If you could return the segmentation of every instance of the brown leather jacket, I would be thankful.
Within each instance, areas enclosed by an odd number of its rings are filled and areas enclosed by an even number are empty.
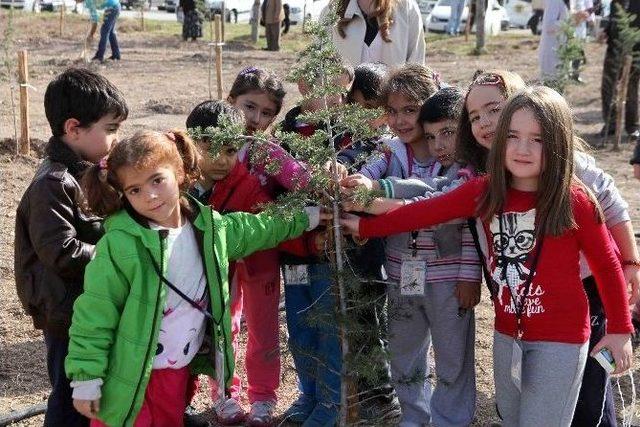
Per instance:
[[[15,277],[17,292],[24,309],[33,319],[34,327],[64,337],[68,335],[74,300],[82,293],[84,270],[94,251],[94,246],[103,233],[101,219],[87,216],[80,211],[82,193],[78,181],[79,177],[90,163],[83,161],[65,144],[55,137],[47,144],[47,156],[37,170],[31,183],[24,193],[17,210],[15,232]]]

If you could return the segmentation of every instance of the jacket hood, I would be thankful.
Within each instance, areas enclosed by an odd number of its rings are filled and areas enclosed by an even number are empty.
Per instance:
[[[150,228],[148,220],[139,214],[127,203],[125,207],[119,211],[105,219],[104,227],[106,232],[116,231],[120,231],[136,237],[140,239],[146,248],[160,250],[160,243],[158,237],[158,231]],[[213,211],[199,202],[192,196],[185,194],[182,199],[185,203],[181,203],[181,211],[183,215],[189,219],[193,226],[200,230],[203,230],[211,225]],[[206,215],[207,211],[211,214]]]

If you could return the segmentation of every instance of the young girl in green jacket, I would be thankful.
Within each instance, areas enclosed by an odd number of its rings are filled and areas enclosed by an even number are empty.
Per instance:
[[[180,131],[162,133],[143,131],[118,144],[102,162],[89,170],[83,181],[89,211],[104,217],[106,234],[97,244],[95,257],[87,266],[83,293],[75,303],[65,368],[73,388],[74,407],[82,414],[92,419],[92,426],[180,426],[186,403],[190,400],[189,379],[190,374],[207,373],[221,382],[229,383],[233,375],[234,361],[231,345],[228,284],[227,279],[229,261],[245,257],[255,251],[270,248],[317,226],[320,211],[299,212],[290,220],[258,214],[235,213],[223,216],[192,199],[187,199],[182,192],[199,176],[197,151],[192,141]]]

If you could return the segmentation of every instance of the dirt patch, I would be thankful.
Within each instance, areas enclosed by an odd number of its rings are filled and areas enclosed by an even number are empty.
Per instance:
[[[151,99],[145,103],[145,107],[150,111],[160,114],[172,114],[177,115],[188,114],[192,107],[193,107],[192,103],[185,100],[166,99],[160,100],[155,100]]]
[[[0,156],[5,156],[17,155],[17,150],[18,144],[14,138],[2,138],[0,141]],[[31,151],[29,156],[33,158],[40,158],[44,157],[45,153],[45,148],[47,143],[48,142],[37,138],[30,138],[30,149]]]

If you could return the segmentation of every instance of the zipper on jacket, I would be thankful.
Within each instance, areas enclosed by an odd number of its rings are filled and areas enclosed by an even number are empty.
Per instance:
[[[148,343],[147,347],[147,351],[145,355],[142,372],[138,381],[131,405],[127,415],[125,419],[125,423],[131,417],[135,404],[136,400],[135,400],[138,395],[142,381],[144,377],[146,368],[146,363],[150,355],[151,347]],[[158,306],[162,289],[162,281],[160,277],[159,284],[154,311],[150,340],[152,340],[155,335],[156,324],[157,322]],[[164,249],[163,245],[164,239],[168,234],[168,230],[159,230],[160,252],[160,270],[164,272]]]

